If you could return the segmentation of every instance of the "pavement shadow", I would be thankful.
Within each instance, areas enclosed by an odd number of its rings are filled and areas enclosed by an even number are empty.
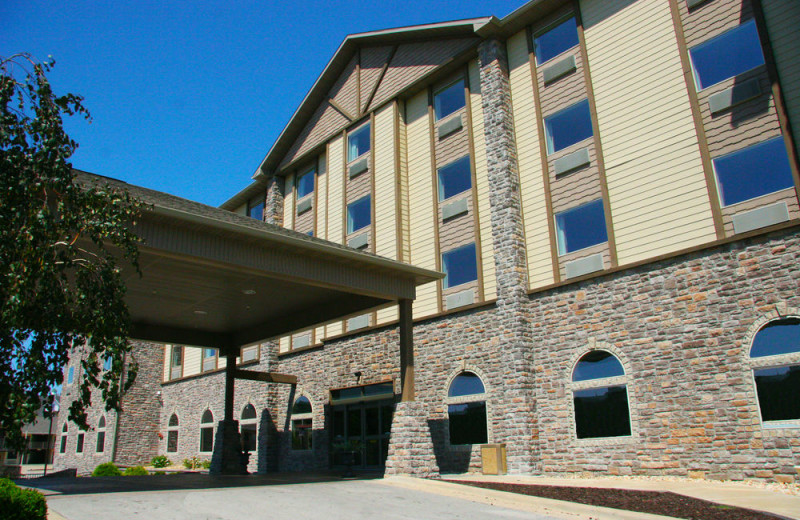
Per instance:
[[[122,493],[131,492],[210,489],[320,483],[344,481],[340,473],[326,473],[279,473],[267,475],[211,475],[203,473],[186,473],[169,475],[130,476],[108,477],[49,477],[30,479],[21,479],[16,481],[18,485],[36,489],[47,495],[73,495],[107,493]],[[382,478],[383,473],[367,473],[346,480],[370,480]]]

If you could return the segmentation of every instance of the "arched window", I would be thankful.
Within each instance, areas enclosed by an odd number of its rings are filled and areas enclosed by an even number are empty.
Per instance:
[[[103,415],[98,422],[97,433],[96,452],[100,453],[104,452],[105,445],[106,425],[106,421]]]
[[[575,366],[572,376],[573,398],[577,439],[625,436],[631,435],[631,430],[625,372],[622,365],[616,357],[604,350],[593,350],[582,357]]]
[[[170,417],[168,422],[167,445],[167,452],[174,453],[178,451],[179,424],[179,420],[177,414],[173,413]]]
[[[304,396],[300,396],[295,402],[292,408],[292,450],[308,450],[312,449],[312,433],[313,429],[312,406],[309,399]]]
[[[255,407],[251,404],[247,404],[242,411],[240,425],[242,450],[246,452],[253,452],[257,450],[257,415]]]
[[[448,392],[449,441],[451,445],[484,444],[488,439],[485,388],[479,376],[472,372],[465,371],[456,376],[451,383]]]
[[[213,451],[213,436],[214,432],[213,423],[213,415],[211,411],[207,409],[202,415],[200,429],[200,447],[199,451],[202,453],[209,453]]]
[[[66,449],[68,434],[68,424],[69,423],[65,422],[62,428],[62,432],[60,442],[60,447],[59,451],[61,454],[66,453]]]
[[[755,334],[750,352],[751,361],[762,422],[768,427],[781,427],[785,421],[800,421],[800,357],[800,318],[785,318],[769,322]]]

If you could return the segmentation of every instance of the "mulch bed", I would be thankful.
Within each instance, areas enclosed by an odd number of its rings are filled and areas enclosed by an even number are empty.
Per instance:
[[[776,515],[705,501],[669,492],[643,491],[635,490],[583,487],[517,484],[493,482],[482,482],[447,480],[449,482],[496,490],[585,504],[667,516],[690,520],[772,520],[784,518]]]

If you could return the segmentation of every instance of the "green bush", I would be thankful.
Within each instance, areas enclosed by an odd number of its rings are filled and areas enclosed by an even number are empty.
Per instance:
[[[45,499],[43,495],[37,491],[29,489],[21,489],[8,479],[0,479],[0,511],[0,515],[5,520],[46,520],[47,516],[47,508]]]
[[[152,458],[151,463],[153,467],[158,468],[164,468],[172,464],[170,460],[164,455],[159,455]]]
[[[121,473],[117,467],[111,462],[107,462],[97,466],[92,473],[92,477],[109,476],[121,476]]]
[[[211,461],[209,460],[202,460],[200,464],[202,468],[207,469],[209,469],[211,465]]]
[[[130,467],[126,469],[123,473],[124,476],[134,476],[149,475],[148,471],[142,466],[136,466],[134,467]]]

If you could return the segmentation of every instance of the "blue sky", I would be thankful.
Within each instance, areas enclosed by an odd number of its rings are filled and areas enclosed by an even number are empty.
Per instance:
[[[0,3],[0,57],[27,51],[43,61],[50,54],[57,60],[50,77],[57,93],[73,92],[82,95],[94,121],[90,124],[78,119],[67,120],[68,133],[81,145],[72,160],[75,167],[217,206],[249,183],[252,174],[346,34],[394,27],[492,15],[502,17],[523,4],[524,0],[397,1],[271,1],[257,2],[211,1],[181,2],[138,0],[131,2],[8,0]]]

